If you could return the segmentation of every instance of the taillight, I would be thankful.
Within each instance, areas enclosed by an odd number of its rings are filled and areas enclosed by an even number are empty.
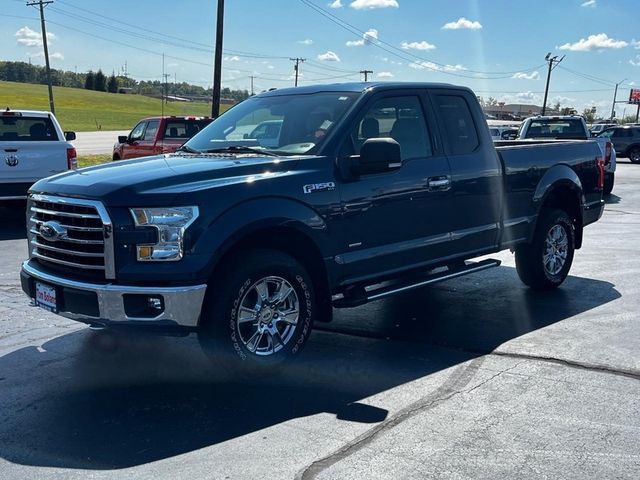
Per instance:
[[[612,150],[612,143],[609,141],[606,142],[605,151],[605,165],[606,165],[610,164],[611,160]]]
[[[68,170],[75,169],[77,169],[78,166],[77,161],[77,153],[75,148],[67,148],[67,166]]]
[[[605,170],[605,161],[604,157],[597,157],[596,164],[597,164],[598,176],[598,188],[603,190],[604,186]]]

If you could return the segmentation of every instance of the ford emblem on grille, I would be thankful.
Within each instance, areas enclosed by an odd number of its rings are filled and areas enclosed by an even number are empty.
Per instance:
[[[46,240],[52,242],[66,238],[67,234],[67,230],[61,225],[57,222],[53,221],[47,221],[49,222],[42,223],[39,228],[39,234]]]
[[[5,159],[5,163],[10,167],[14,167],[18,165],[19,161],[18,157],[15,155],[8,155]]]

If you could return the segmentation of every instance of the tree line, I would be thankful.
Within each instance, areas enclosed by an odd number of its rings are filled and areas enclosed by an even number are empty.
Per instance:
[[[52,85],[57,86],[79,88],[116,93],[122,88],[127,89],[134,93],[157,96],[167,95],[210,98],[212,94],[212,89],[184,82],[179,83],[171,82],[166,84],[158,80],[146,81],[139,81],[126,76],[113,74],[107,77],[102,71],[77,72],[51,69]],[[0,61],[0,81],[7,81],[36,84],[47,84],[46,71],[44,67],[24,62]],[[228,88],[223,88],[221,94],[223,98],[230,98],[238,102],[248,98],[249,94],[247,90],[232,90]]]

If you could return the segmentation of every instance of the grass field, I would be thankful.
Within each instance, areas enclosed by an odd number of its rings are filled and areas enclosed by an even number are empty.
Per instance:
[[[94,155],[81,155],[77,157],[78,163],[78,167],[81,168],[97,165],[108,162],[111,162],[112,158],[110,154],[96,154]]]
[[[54,96],[56,115],[64,130],[81,131],[112,130],[129,130],[143,117],[161,115],[162,105],[160,100],[139,95],[115,94],[63,87],[54,87]],[[47,86],[30,84],[0,81],[0,108],[43,110],[49,110]],[[179,102],[170,102],[164,105],[164,115],[190,115],[201,116],[210,115],[211,109],[210,104]],[[223,105],[222,111],[228,107]]]

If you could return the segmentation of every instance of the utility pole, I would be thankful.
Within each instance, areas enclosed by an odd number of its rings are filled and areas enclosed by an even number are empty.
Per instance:
[[[294,86],[296,87],[298,86],[299,68],[299,64],[304,62],[307,60],[304,58],[290,58],[290,60],[295,62],[294,68],[295,76],[295,81]]]
[[[164,94],[164,102],[167,103],[168,91],[168,79],[171,75],[169,73],[165,73],[163,74],[164,80],[164,86],[163,90]]]
[[[44,12],[44,7],[49,4],[53,3],[53,0],[47,1],[39,0],[27,3],[27,6],[38,6],[39,8],[41,24],[41,30],[44,52],[48,90],[50,109],[51,113],[55,115],[55,108],[53,94],[51,74],[47,39]]]
[[[220,112],[221,90],[221,74],[222,64],[223,42],[224,5],[224,0],[217,0],[217,11],[216,34],[214,60],[214,73],[212,91],[212,118],[217,118]]]
[[[615,87],[613,100],[610,118],[612,121],[615,116],[615,105],[617,96],[618,86],[627,80],[625,77],[625,79],[615,84]]]
[[[559,60],[557,56],[551,56],[551,53],[548,53],[545,58],[545,60],[548,64],[548,73],[546,83],[544,98],[542,111],[542,115],[546,115],[546,109],[551,73],[554,68],[566,57],[564,56],[560,58]]]
[[[368,74],[373,74],[373,72],[372,70],[368,70],[364,69],[366,70],[362,70],[358,73],[364,74],[364,82],[367,82],[368,80]]]
[[[254,76],[250,76],[251,85],[250,94],[252,97],[254,94]]]

